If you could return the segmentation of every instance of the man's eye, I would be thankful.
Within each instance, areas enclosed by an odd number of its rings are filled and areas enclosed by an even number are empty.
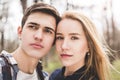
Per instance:
[[[64,38],[60,36],[58,36],[57,35],[56,40],[63,40]]]
[[[73,36],[72,35],[71,40],[78,40],[80,38]]]
[[[46,29],[43,31],[50,34],[54,33],[49,29]]]
[[[35,30],[39,28],[38,27],[33,25],[31,25],[27,26],[31,29]]]

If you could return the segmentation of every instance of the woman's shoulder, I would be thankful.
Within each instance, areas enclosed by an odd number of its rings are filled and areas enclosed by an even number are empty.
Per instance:
[[[62,69],[60,68],[61,69],[56,69],[56,70],[52,72],[49,78],[49,80],[54,80],[56,76],[60,73],[61,73]]]
[[[53,74],[57,74],[61,72],[63,70],[60,68],[58,69],[57,69],[53,72],[51,73]]]
[[[97,76],[96,76],[92,79],[95,80],[99,80]]]

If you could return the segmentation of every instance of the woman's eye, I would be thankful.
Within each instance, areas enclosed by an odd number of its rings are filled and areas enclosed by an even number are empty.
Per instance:
[[[58,36],[57,35],[56,40],[63,40],[64,38],[60,36]]]
[[[72,35],[71,40],[78,40],[80,38],[73,36]]]

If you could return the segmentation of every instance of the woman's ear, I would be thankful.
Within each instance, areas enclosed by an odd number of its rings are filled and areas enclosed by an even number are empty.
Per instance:
[[[18,36],[21,40],[22,28],[20,25],[17,30]]]

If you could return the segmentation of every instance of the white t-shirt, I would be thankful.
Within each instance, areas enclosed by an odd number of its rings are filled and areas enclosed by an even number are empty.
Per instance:
[[[18,74],[17,75],[17,80],[38,80],[38,78],[36,70],[35,69],[33,74],[28,74],[24,72],[19,70]]]

